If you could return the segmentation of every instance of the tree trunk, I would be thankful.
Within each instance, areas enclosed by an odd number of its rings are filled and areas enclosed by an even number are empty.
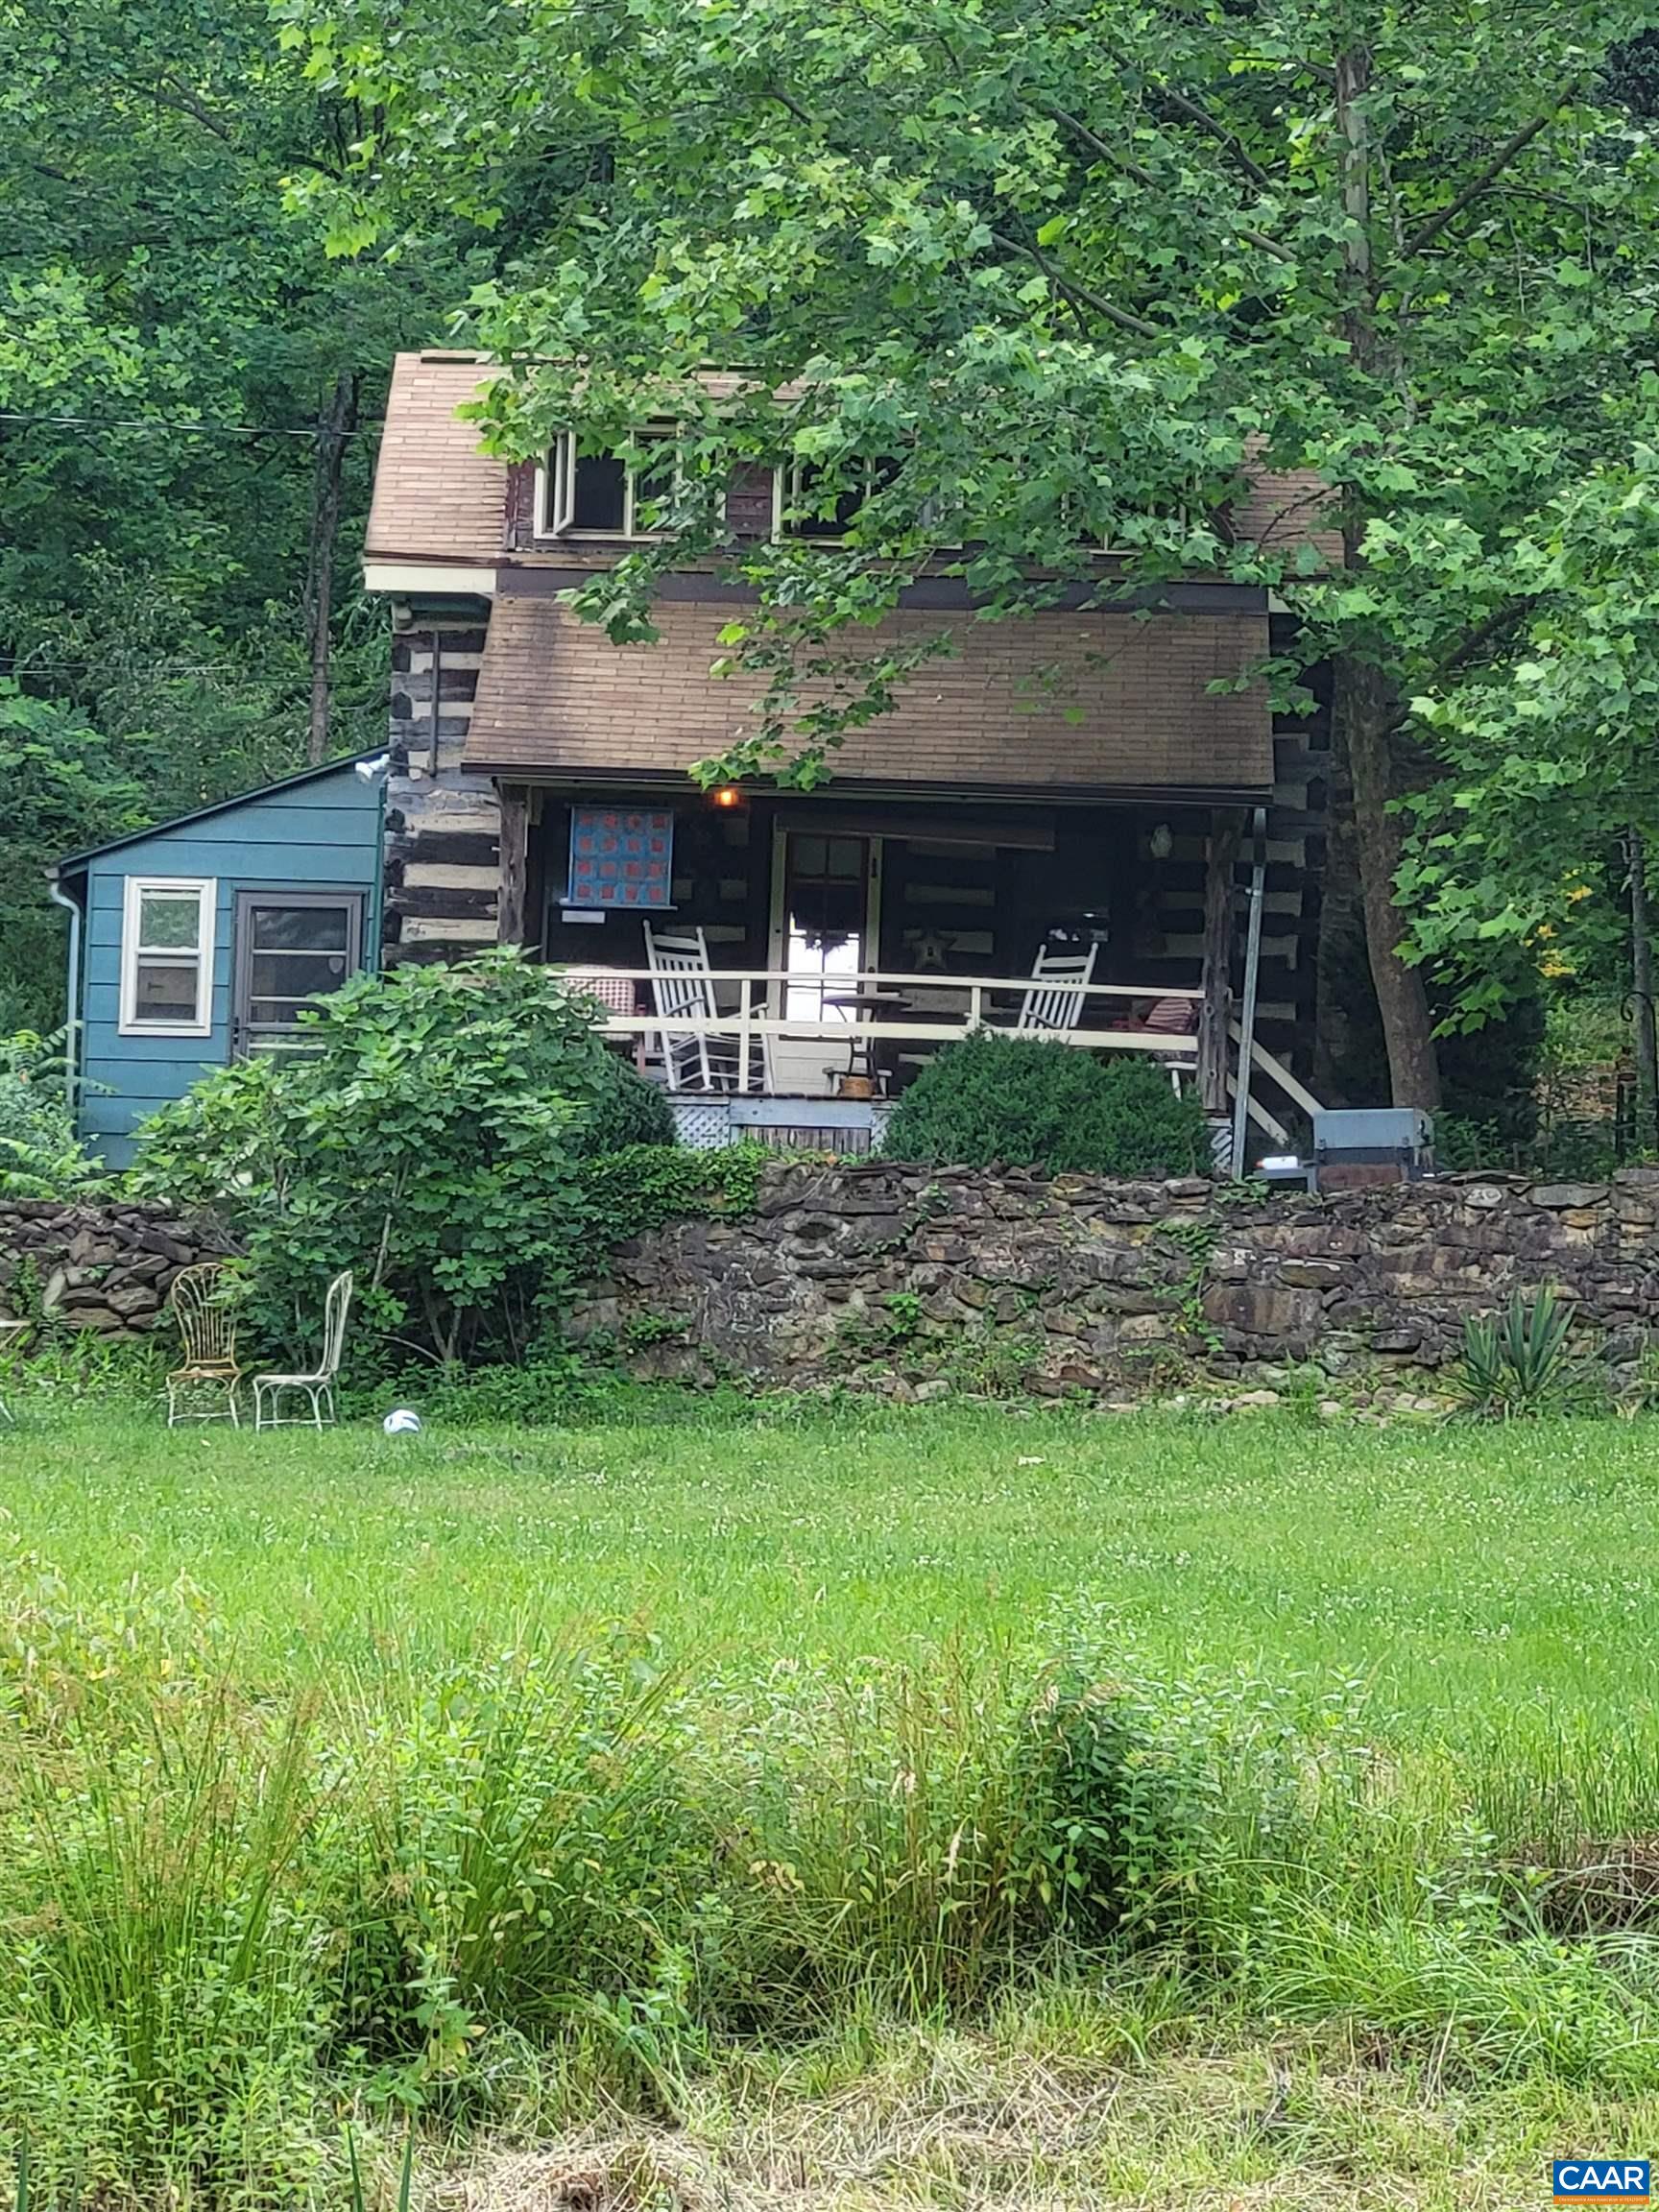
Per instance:
[[[1646,871],[1646,849],[1643,834],[1632,828],[1626,837],[1630,890],[1632,997],[1635,1058],[1635,1148],[1640,1153],[1659,1144],[1659,1032],[1654,1004],[1654,963]]]
[[[1394,900],[1394,882],[1401,856],[1401,830],[1388,808],[1394,793],[1393,734],[1397,712],[1384,669],[1351,650],[1338,653],[1334,661],[1335,711],[1352,781],[1355,834],[1370,971],[1374,979],[1388,1062],[1393,1104],[1436,1111],[1441,1094],[1432,1029],[1422,976],[1398,957],[1403,920]],[[1334,107],[1340,138],[1341,187],[1346,229],[1342,248],[1348,287],[1341,325],[1358,381],[1382,373],[1371,241],[1373,144],[1368,101],[1373,89],[1374,57],[1368,44],[1358,39],[1334,58]],[[1360,501],[1351,494],[1344,519],[1345,565],[1355,571],[1364,566],[1361,545],[1367,517]]]
[[[1357,1045],[1370,1027],[1372,1000],[1363,997],[1359,968],[1366,963],[1364,920],[1359,891],[1351,785],[1340,727],[1333,716],[1323,853],[1319,878],[1315,967],[1313,1090],[1330,1107],[1352,1106]]]
[[[307,757],[313,766],[327,758],[330,745],[330,645],[332,612],[332,576],[342,497],[343,464],[348,439],[357,421],[359,379],[356,373],[341,371],[317,431],[312,518],[304,596],[305,628],[310,668],[310,695]]]
[[[1393,694],[1381,671],[1343,654],[1334,662],[1335,712],[1341,730],[1352,781],[1356,843],[1370,972],[1375,985],[1388,1062],[1392,1103],[1437,1112],[1442,1097],[1431,1020],[1421,972],[1404,963],[1397,950],[1405,923],[1393,894],[1403,843],[1399,817],[1388,810],[1393,792]]]

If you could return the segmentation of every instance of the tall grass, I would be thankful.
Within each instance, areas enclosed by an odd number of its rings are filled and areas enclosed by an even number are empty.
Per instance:
[[[1050,1665],[944,1650],[930,1669],[875,1661],[851,1675],[782,1665],[757,1680],[668,1667],[637,1633],[507,1653],[432,1677],[390,1653],[380,1673],[260,1699],[237,1688],[221,1626],[165,1606],[114,1648],[102,1623],[63,1614],[50,1670],[11,1657],[13,1716],[0,1770],[0,2123],[36,2145],[36,2196],[74,2185],[269,2203],[309,2189],[351,2109],[482,2122],[536,2081],[542,2116],[570,2120],[616,2105],[672,2118],[718,2053],[759,2035],[785,2047],[877,2010],[919,2020],[975,2007],[1044,1969],[1142,1954],[1202,2004],[1307,2023],[1337,2017],[1469,2072],[1636,2084],[1659,2062],[1659,1984],[1639,1948],[1551,1938],[1527,1913],[1512,1869],[1433,1762],[1402,1768],[1367,1746],[1361,1710],[1334,1694],[1311,1729],[1301,1694],[1221,1673],[1157,1681],[1078,1622]]]
[[[1328,2029],[1450,2080],[1571,2083],[1621,2093],[1659,2080],[1659,1975],[1648,1961],[1644,1839],[1659,1831],[1659,1777],[1647,1734],[1539,1702],[1403,1706],[1404,1671],[1141,1647],[1116,1599],[1059,1594],[1019,1624],[920,1630],[916,1612],[863,1647],[811,1647],[780,1611],[767,1639],[681,1633],[671,1651],[637,1619],[431,1640],[421,1624],[355,1642],[329,1666],[278,1665],[190,1580],[71,1579],[12,1544],[0,1563],[0,2142],[28,2136],[37,2203],[73,2197],[244,2206],[349,2198],[346,2139],[401,2148],[409,2128],[544,2127],[627,2110],[662,2123],[695,2111],[720,2068],[808,2065],[810,2050],[854,2051],[875,2020],[956,2024],[998,2018],[1037,1991],[1110,1992],[1117,2049],[1153,2048],[1178,2021],[1249,2021],[1269,2034]],[[1288,1545],[1268,1565],[1286,1611],[1330,1601]],[[196,1520],[210,1510],[219,1440],[201,1446],[172,1509]],[[892,1530],[857,1527],[839,1490],[843,1549],[864,1574]],[[1142,1535],[1174,1605],[1212,1586]],[[1620,1879],[1592,1893],[1571,1887],[1604,1849],[1619,1856]],[[1491,1479],[1482,1462],[1458,1511],[1485,1531]],[[1623,1585],[1596,1566],[1585,1601],[1626,1606]],[[639,1487],[603,1505],[633,1530],[646,1519]],[[512,1478],[544,1513],[534,1466]],[[1521,1613],[1511,1589],[1491,1600],[1501,1621]]]

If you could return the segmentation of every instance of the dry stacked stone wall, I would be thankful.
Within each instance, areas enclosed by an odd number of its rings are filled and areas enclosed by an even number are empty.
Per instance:
[[[201,1259],[219,1257],[225,1248],[199,1225],[188,1225],[164,1210],[126,1204],[82,1207],[47,1201],[0,1200],[0,1319],[45,1317],[58,1324],[109,1337],[140,1334],[155,1323],[178,1271]]]
[[[1115,1394],[1173,1385],[1195,1368],[1221,1378],[1275,1378],[1293,1361],[1411,1384],[1457,1357],[1465,1318],[1503,1304],[1511,1289],[1551,1285],[1577,1304],[1579,1339],[1619,1369],[1635,1366],[1659,1320],[1659,1170],[1630,1169],[1609,1183],[1551,1185],[1484,1174],[1321,1198],[1296,1193],[1260,1197],[1199,1180],[1128,1183],[1034,1173],[919,1169],[875,1160],[825,1167],[782,1164],[767,1172],[752,1217],[681,1222],[630,1242],[615,1254],[613,1276],[576,1312],[578,1332],[613,1332],[641,1371],[799,1386],[837,1380],[907,1397],[979,1387]]]

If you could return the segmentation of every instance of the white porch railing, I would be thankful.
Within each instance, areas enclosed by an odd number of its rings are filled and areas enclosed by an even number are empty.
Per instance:
[[[734,999],[714,1018],[664,1020],[652,1011],[608,1012],[601,1032],[617,1040],[637,1040],[668,1060],[665,1040],[707,1035],[735,1044],[729,1090],[740,1095],[763,1090],[753,1073],[753,1043],[767,1040],[846,1046],[853,1041],[932,1047],[962,1038],[996,1014],[1011,1022],[1033,982],[1030,976],[963,976],[863,970],[852,976],[808,977],[781,971],[714,969],[709,977],[718,999]],[[1089,1050],[1148,1054],[1179,1073],[1196,1070],[1198,1034],[1080,1026],[1068,1030],[1023,1032]],[[960,1009],[930,1003],[926,1009],[798,1016],[776,1010],[784,990],[819,992],[826,998],[881,991],[960,998]],[[1066,990],[1103,1007],[1140,1000],[1202,1002],[1203,991],[1157,984],[1067,983]],[[584,978],[633,984],[642,997],[650,997],[651,970],[572,965],[568,971],[573,988],[580,989]]]

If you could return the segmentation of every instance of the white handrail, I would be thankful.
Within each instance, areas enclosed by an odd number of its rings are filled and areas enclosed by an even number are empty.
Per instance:
[[[620,1037],[667,1030],[678,1036],[773,1036],[806,1042],[846,1045],[851,1035],[887,1041],[946,1042],[968,1034],[967,1024],[960,1022],[860,1022],[856,1023],[805,1017],[773,1017],[737,1013],[713,1017],[677,1017],[667,1020],[654,1013],[642,1012],[632,1015],[610,1014],[599,1026],[602,1034]],[[1198,1039],[1193,1035],[1127,1030],[1024,1032],[1026,1041],[1061,1042],[1092,1049],[1125,1049],[1196,1058]]]
[[[862,970],[845,976],[805,974],[791,971],[711,968],[708,979],[715,983],[786,983],[804,989],[824,988],[827,993],[872,984],[878,987],[904,986],[916,989],[1024,994],[1032,988],[1032,976],[983,976],[935,973],[922,974]],[[1095,997],[1202,1001],[1203,989],[1143,983],[1115,983],[1065,984],[1066,991]],[[653,971],[574,959],[559,965],[557,973],[602,974],[609,978],[647,982],[653,980]]]

